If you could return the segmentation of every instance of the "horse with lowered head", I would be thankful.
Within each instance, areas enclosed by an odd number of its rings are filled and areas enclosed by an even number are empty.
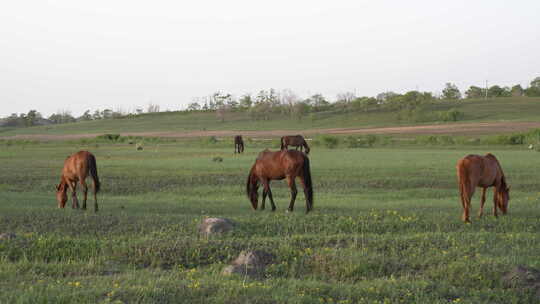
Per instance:
[[[72,193],[72,208],[79,208],[76,192],[77,183],[79,182],[83,189],[84,197],[82,208],[85,211],[86,207],[88,187],[85,181],[88,175],[90,175],[93,181],[94,203],[94,211],[98,212],[97,193],[100,189],[100,183],[97,172],[96,160],[93,154],[87,151],[80,151],[70,156],[65,160],[60,183],[56,188],[56,196],[58,204],[58,208],[64,208],[67,201],[67,189],[69,188]]]
[[[508,209],[508,203],[510,198],[509,193],[510,187],[507,185],[504,173],[496,157],[489,153],[484,156],[476,155],[468,155],[458,161],[457,166],[456,165],[460,193],[463,210],[462,221],[470,223],[469,215],[471,206],[471,199],[477,186],[482,188],[482,194],[480,207],[478,217],[483,216],[483,210],[486,197],[486,189],[489,187],[494,187],[494,195],[493,200],[494,204],[493,211],[494,216],[498,217],[498,208],[505,215]]]
[[[281,150],[287,150],[289,145],[292,146],[296,147],[297,151],[299,148],[301,152],[303,147],[305,150],[306,154],[309,154],[310,150],[310,149],[305,140],[303,136],[299,135],[295,135],[293,136],[285,136],[281,137],[280,141],[281,145]]]
[[[235,154],[238,153],[243,153],[244,149],[244,143],[241,135],[236,135],[234,138],[235,150]]]
[[[291,200],[287,211],[293,212],[297,191],[295,180],[298,176],[303,186],[306,203],[306,214],[313,209],[313,189],[311,176],[309,159],[306,154],[299,151],[291,150],[284,150],[272,152],[268,150],[263,150],[258,156],[250,171],[247,181],[246,191],[254,210],[258,209],[258,188],[261,183],[263,187],[263,194],[261,210],[265,210],[265,200],[268,195],[272,207],[272,211],[276,210],[270,186],[271,180],[279,180],[286,179],[291,192]]]

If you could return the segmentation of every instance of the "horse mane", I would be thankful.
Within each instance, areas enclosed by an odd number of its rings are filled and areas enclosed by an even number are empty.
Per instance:
[[[502,172],[502,169],[501,171],[501,175],[502,173],[501,180],[501,185],[502,187],[501,188],[505,190],[503,191],[507,191],[508,187],[505,176],[504,175]]]

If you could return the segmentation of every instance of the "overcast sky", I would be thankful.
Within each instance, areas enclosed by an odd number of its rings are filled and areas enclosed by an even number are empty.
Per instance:
[[[471,85],[484,86],[487,79],[490,84],[511,85],[519,83],[525,86],[535,77],[540,76],[540,0],[508,1],[504,0],[410,1],[307,1],[236,1],[177,1],[100,0],[76,1],[17,0],[0,2],[0,116],[36,109],[47,116],[61,109],[79,115],[86,109],[94,110],[107,108],[127,110],[144,107],[150,102],[161,105],[161,109],[177,110],[186,106],[195,97],[205,96],[219,90],[239,96],[245,93],[255,93],[261,89],[291,89],[302,97],[320,92],[332,101],[339,92],[353,91],[362,96],[372,96],[387,90],[398,92],[413,90],[440,92],[446,82],[454,82],[462,91]]]

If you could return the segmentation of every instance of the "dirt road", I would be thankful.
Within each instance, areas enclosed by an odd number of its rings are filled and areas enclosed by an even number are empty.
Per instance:
[[[540,128],[540,122],[487,122],[485,123],[468,123],[429,125],[414,126],[392,127],[368,128],[332,128],[328,129],[292,130],[250,131],[233,131],[229,130],[217,131],[196,131],[174,132],[122,132],[121,136],[136,136],[159,137],[183,138],[211,136],[222,137],[233,136],[239,134],[250,137],[277,137],[285,135],[296,134],[310,135],[319,134],[413,134],[411,135],[421,134],[473,135],[494,134],[518,132],[536,128]],[[64,140],[86,138],[92,138],[102,134],[100,133],[92,134],[77,134],[59,135],[41,134],[19,135],[8,137],[0,137],[2,139],[15,139],[52,140]]]

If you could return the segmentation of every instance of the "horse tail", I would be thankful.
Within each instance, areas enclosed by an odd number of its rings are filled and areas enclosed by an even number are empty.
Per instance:
[[[258,188],[257,186],[257,182],[252,182],[253,177],[254,179],[255,171],[255,167],[256,165],[254,164],[251,169],[249,174],[247,178],[246,187],[246,192],[247,196],[251,203],[254,210],[256,210],[258,206],[258,201],[257,192]]]
[[[306,199],[306,203],[308,207],[308,211],[312,210],[313,208],[313,190],[311,174],[310,169],[310,163],[309,159],[306,155],[304,158],[303,169],[303,176],[304,184],[305,190],[304,188]]]
[[[457,171],[459,187],[461,201],[464,212],[463,220],[468,222],[468,218],[467,218],[470,206],[470,200],[472,195],[471,183],[469,173],[463,161],[464,160],[460,160],[457,165]]]
[[[248,174],[246,186],[246,194],[248,198],[251,198],[252,187],[251,184],[251,179],[253,168],[249,171],[251,172]]]
[[[100,188],[100,183],[97,171],[96,159],[95,159],[94,155],[90,154],[89,155],[87,159],[87,163],[89,171],[90,174],[93,180],[95,189],[95,193],[99,192]]]
[[[280,145],[280,150],[284,150],[285,148],[285,136],[283,136],[284,137],[281,137],[280,141],[281,147]]]

